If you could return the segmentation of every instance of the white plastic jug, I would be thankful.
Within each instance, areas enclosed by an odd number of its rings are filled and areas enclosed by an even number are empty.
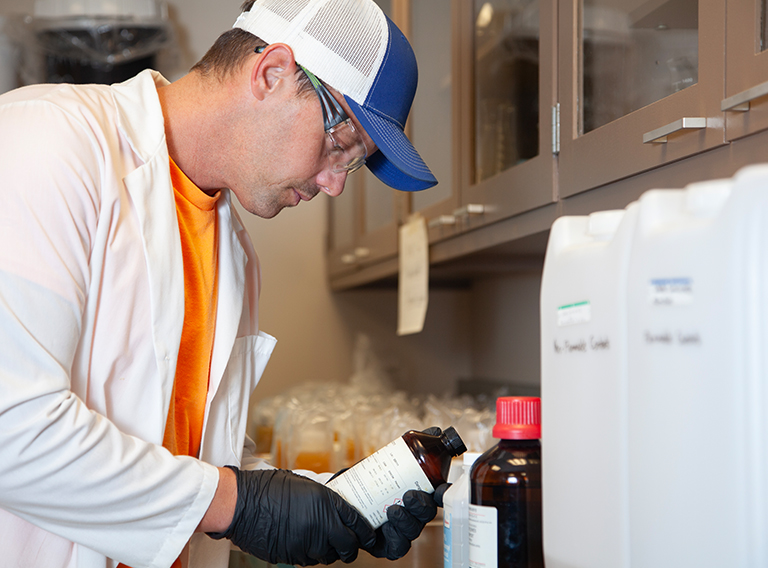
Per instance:
[[[740,217],[739,230],[744,264],[743,277],[736,301],[737,308],[744,313],[745,332],[742,337],[746,354],[744,363],[746,385],[742,409],[743,463],[738,466],[740,470],[734,477],[735,482],[743,485],[747,501],[746,518],[743,522],[743,538],[746,549],[743,567],[768,566],[768,446],[768,351],[768,250],[768,165],[746,167],[738,172],[734,179],[734,189],[731,206]]]
[[[551,230],[544,267],[541,295],[542,385],[542,468],[543,536],[545,563],[548,568],[627,568],[629,535],[627,502],[626,349],[626,291],[627,265],[636,215],[636,203],[624,210],[600,212],[589,216],[565,217],[556,220]]]
[[[472,465],[482,454],[478,452],[465,452],[461,458],[462,465],[460,474],[443,496],[443,508],[444,568],[469,568],[469,501],[470,495],[469,478]]]
[[[732,201],[732,180],[716,180],[689,185],[685,190],[648,191],[640,199],[628,277],[628,388],[630,551],[632,568],[739,567],[757,566],[746,561],[746,513],[748,496],[741,476],[746,472],[744,438],[746,431],[743,412],[746,392],[745,306],[740,305],[747,266],[744,227],[745,202]]]

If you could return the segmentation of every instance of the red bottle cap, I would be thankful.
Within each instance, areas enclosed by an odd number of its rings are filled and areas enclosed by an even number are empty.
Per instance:
[[[541,435],[540,409],[541,403],[539,397],[499,397],[496,403],[497,420],[492,432],[493,438],[504,439],[539,439]]]

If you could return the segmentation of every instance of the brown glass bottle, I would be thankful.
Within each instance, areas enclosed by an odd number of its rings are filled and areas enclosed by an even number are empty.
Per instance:
[[[448,427],[441,435],[437,436],[414,430],[407,431],[402,437],[414,456],[432,485],[434,490],[447,480],[452,458],[461,455],[466,451],[466,447],[454,427]]]
[[[540,430],[540,399],[532,397],[503,397],[497,400],[497,422],[492,434],[501,441],[478,458],[472,468],[470,476],[470,567],[487,565],[495,555],[497,568],[543,568],[541,502],[541,465]],[[491,549],[495,529],[495,551]]]

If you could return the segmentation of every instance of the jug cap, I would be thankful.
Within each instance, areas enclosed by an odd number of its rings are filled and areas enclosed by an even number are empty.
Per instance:
[[[540,407],[541,402],[539,397],[499,397],[496,403],[497,419],[492,431],[492,437],[502,439],[539,439],[541,435]]]

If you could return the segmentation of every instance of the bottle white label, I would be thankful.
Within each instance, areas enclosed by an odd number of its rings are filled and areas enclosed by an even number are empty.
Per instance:
[[[400,437],[358,463],[326,484],[331,489],[339,494],[365,517],[374,530],[386,522],[386,510],[392,505],[402,505],[402,496],[409,490],[414,489],[432,493],[434,489],[404,440]]]
[[[498,555],[497,509],[492,507],[469,504],[469,568],[496,568]]]
[[[452,568],[453,563],[452,554],[452,536],[451,529],[452,507],[444,501],[443,516],[443,540],[444,568]]]

